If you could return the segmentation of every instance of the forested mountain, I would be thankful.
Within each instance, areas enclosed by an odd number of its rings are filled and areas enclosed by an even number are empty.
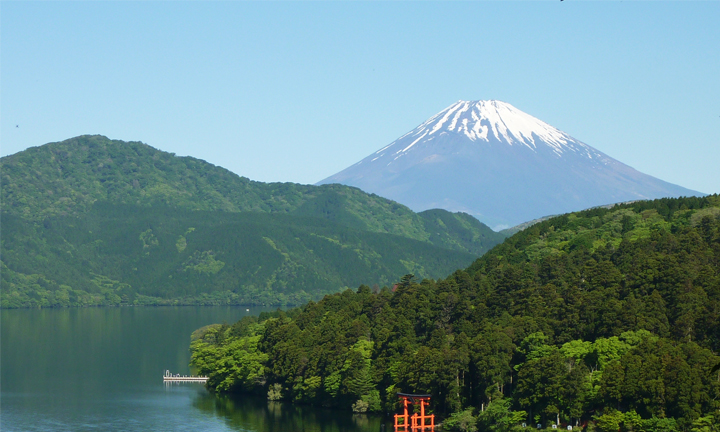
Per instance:
[[[711,371],[720,360],[716,353],[720,347],[720,195],[700,198],[662,199],[595,209],[556,217],[536,224],[506,240],[464,270],[458,270],[445,279],[418,281],[408,274],[392,287],[374,290],[362,284],[356,292],[349,290],[283,313],[261,315],[260,319],[246,318],[233,325],[208,326],[194,333],[192,364],[209,377],[209,387],[218,391],[260,393],[279,399],[365,411],[396,411],[396,392],[431,393],[433,412],[446,418],[444,430],[520,431],[519,423],[586,426],[598,431],[709,431],[720,422],[720,373]]]
[[[59,216],[46,218],[42,224],[30,224],[13,215],[3,218],[3,307],[142,304],[300,304],[369,280],[379,284],[389,283],[391,277],[413,271],[429,274],[442,274],[452,271],[460,263],[471,263],[475,256],[465,252],[454,251],[404,237],[355,229],[321,218],[251,212],[240,213],[180,210],[161,206],[143,207],[102,203],[81,216]]]
[[[110,140],[101,136],[85,136],[37,147],[0,159],[2,190],[2,307],[140,304],[297,304],[369,280],[382,284],[410,271],[434,278],[466,264],[505,238],[468,215],[438,210],[415,213],[400,204],[348,187],[254,182],[200,160],[163,152],[141,143]]]
[[[90,210],[96,201],[137,205],[147,207],[159,204],[187,210],[281,213],[325,218],[353,228],[374,232],[390,233],[480,255],[505,238],[466,214],[437,210],[415,213],[403,205],[351,187],[332,185],[319,187],[292,183],[266,183],[253,181],[201,160],[190,157],[177,157],[171,153],[160,151],[140,142],[125,142],[95,135],[78,137],[29,149],[1,159],[3,214],[16,215],[28,220],[41,221],[48,216],[67,215],[80,215]]]

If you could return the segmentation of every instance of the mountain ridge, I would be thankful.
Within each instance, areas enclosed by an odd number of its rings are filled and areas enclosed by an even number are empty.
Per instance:
[[[437,236],[427,231],[425,217],[396,202],[351,187],[332,185],[320,187],[291,183],[266,183],[249,180],[226,169],[189,156],[179,157],[139,142],[125,142],[98,135],[85,135],[32,148],[0,159],[2,178],[2,212],[38,222],[49,216],[78,215],[90,209],[94,202],[107,200],[121,204],[151,206],[155,204],[170,205],[190,210],[255,211],[270,213],[294,213],[299,215],[324,217],[358,229],[396,234],[423,241]],[[480,224],[474,224],[471,228],[483,231],[479,238],[505,238]],[[476,245],[465,251],[480,255],[488,248]],[[458,248],[446,234],[443,247]]]
[[[468,215],[435,209],[418,214],[395,202],[342,185],[321,186],[255,182],[193,157],[178,157],[138,142],[125,143],[100,136],[83,136],[30,149],[0,159],[2,210],[2,307],[50,307],[143,304],[300,304],[369,278],[382,285],[409,271],[424,277],[436,277],[470,262],[506,237]]]

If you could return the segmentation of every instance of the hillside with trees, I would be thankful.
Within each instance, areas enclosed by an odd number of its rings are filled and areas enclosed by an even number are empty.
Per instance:
[[[419,280],[409,275],[379,290],[363,285],[289,311],[246,318],[235,324],[209,326],[193,333],[192,365],[211,378],[207,385],[216,391],[263,394],[273,401],[279,399],[364,412],[396,412],[396,392],[432,393],[432,410],[446,420],[444,430],[521,431],[520,423],[546,428],[555,423],[604,432],[628,431],[712,431],[720,421],[720,373],[716,368],[720,346],[720,196],[698,198],[665,199],[590,210],[556,217],[536,224],[506,240],[468,267],[440,280]]]
[[[100,136],[84,136],[36,147],[0,159],[2,210],[1,260],[3,289],[0,293],[1,307],[63,307],[68,306],[169,304],[301,304],[364,282],[383,285],[408,272],[435,278],[467,264],[506,238],[468,215],[438,210],[416,213],[395,202],[342,185],[313,186],[288,183],[255,182],[193,157],[179,157],[138,142],[123,142]]]

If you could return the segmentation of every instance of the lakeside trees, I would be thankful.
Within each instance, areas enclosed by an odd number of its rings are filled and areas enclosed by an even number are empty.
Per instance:
[[[468,429],[470,424],[485,430],[511,430],[521,419],[527,423],[584,425],[589,423],[599,431],[702,431],[706,424],[720,424],[720,376],[715,369],[720,338],[720,199],[713,196],[637,203],[567,215],[546,221],[515,235],[464,270],[459,270],[443,280],[414,280],[409,274],[391,289],[374,290],[362,285],[356,292],[348,290],[286,313],[265,314],[252,324],[252,334],[232,330],[237,326],[250,328],[248,323],[216,330],[221,337],[207,335],[193,343],[193,364],[211,376],[210,387],[223,391],[267,393],[298,402],[368,411],[395,411],[395,392],[432,393],[434,412]],[[241,377],[221,389],[215,382],[227,382],[228,372],[206,360],[234,343],[258,357],[267,354],[262,373]],[[221,354],[213,361],[220,362],[229,355]]]

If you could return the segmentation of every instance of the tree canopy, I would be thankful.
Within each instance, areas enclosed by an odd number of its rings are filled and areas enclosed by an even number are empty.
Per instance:
[[[513,430],[521,421],[530,424],[592,425],[600,431],[691,431],[720,422],[720,377],[715,367],[720,346],[720,196],[642,202],[570,214],[544,221],[511,237],[466,268],[439,280],[417,279],[411,275],[380,290],[363,285],[289,311],[262,315],[256,320],[216,329],[223,337],[207,334],[193,343],[193,364],[211,377],[210,387],[223,391],[254,392],[300,402],[358,410],[395,411],[396,392],[432,393],[432,409],[460,430]],[[206,354],[240,340],[257,356],[268,356],[249,388],[245,377],[221,389],[214,383],[225,382],[226,373],[212,365]],[[253,328],[249,334],[236,329]]]

